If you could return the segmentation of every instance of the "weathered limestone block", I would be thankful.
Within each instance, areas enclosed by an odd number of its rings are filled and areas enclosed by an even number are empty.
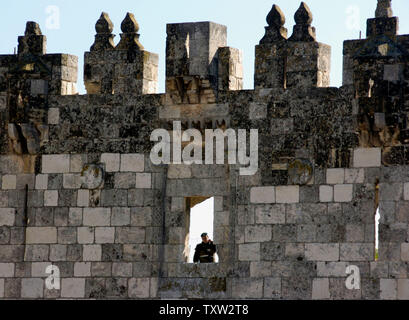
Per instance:
[[[288,203],[286,204],[295,203],[299,203],[300,197],[300,193],[299,186],[279,186],[275,188],[276,190],[276,202],[279,203]]]
[[[85,294],[85,279],[81,278],[63,278],[61,284],[61,297],[64,298],[84,298]]]
[[[381,149],[379,148],[361,148],[359,149],[355,149],[354,152],[354,158],[353,163],[355,168],[381,167]]]
[[[57,243],[57,228],[53,227],[30,227],[26,229],[26,243],[31,244],[50,244]]]
[[[86,226],[110,226],[111,210],[110,208],[84,208],[83,213],[83,224]]]
[[[340,256],[340,249],[339,244],[321,244],[315,243],[317,244],[306,244],[305,247],[305,255],[308,261],[338,261]]]
[[[14,263],[0,263],[0,277],[3,278],[10,278],[14,277],[15,265]]]
[[[149,298],[150,296],[150,279],[148,278],[132,278],[129,280],[128,289],[128,294],[130,298]]]
[[[252,187],[250,193],[250,199],[251,203],[275,203],[275,187]]]
[[[69,173],[70,171],[70,156],[68,155],[43,155],[42,158],[42,173]]]
[[[327,278],[318,278],[313,280],[312,297],[313,300],[321,300],[330,299],[329,283],[329,279]]]
[[[340,260],[345,261],[370,261],[374,259],[374,244],[370,243],[350,243],[346,244],[340,244]]]
[[[242,261],[259,261],[260,259],[260,245],[259,243],[255,243],[253,244],[240,244],[239,247],[239,260]]]
[[[43,298],[44,283],[43,279],[22,279],[21,296],[21,298],[29,298],[34,299]]]
[[[13,208],[0,208],[0,227],[5,226],[14,226],[15,220],[16,210]]]

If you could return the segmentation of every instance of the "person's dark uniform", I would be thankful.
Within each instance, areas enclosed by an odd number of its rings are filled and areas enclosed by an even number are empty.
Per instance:
[[[213,263],[214,261],[214,255],[217,251],[216,246],[213,242],[209,240],[208,244],[203,242],[196,246],[195,251],[194,257],[193,259],[194,263],[200,262],[201,263]]]

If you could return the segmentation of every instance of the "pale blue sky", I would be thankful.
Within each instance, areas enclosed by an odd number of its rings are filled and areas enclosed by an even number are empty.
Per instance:
[[[134,13],[140,26],[141,42],[145,49],[160,54],[159,76],[159,92],[164,92],[165,63],[166,23],[206,21],[211,21],[226,25],[228,29],[228,45],[242,50],[244,55],[244,86],[248,89],[253,89],[254,49],[264,34],[265,18],[273,4],[278,4],[286,15],[286,25],[290,37],[294,23],[293,15],[302,1],[296,0],[207,0],[203,1],[181,0],[100,0],[96,1],[88,0],[15,0],[2,3],[0,14],[0,54],[11,54],[17,45],[17,36],[23,35],[26,21],[37,21],[48,40],[47,53],[67,53],[79,56],[79,71],[78,86],[80,93],[84,93],[82,74],[84,52],[88,51],[93,42],[95,33],[94,26],[102,11],[107,12],[114,24],[115,42],[119,42],[120,25],[127,11]],[[313,25],[317,28],[317,40],[332,46],[332,59],[331,86],[340,86],[342,82],[342,44],[344,39],[358,39],[360,29],[364,38],[366,33],[366,19],[374,16],[377,0],[345,0],[339,1],[317,0],[307,0],[308,4],[314,16]],[[392,0],[394,12],[400,19],[400,34],[409,34],[409,0]],[[60,14],[60,29],[47,29],[47,20],[50,16],[47,12],[47,6],[58,6]],[[358,9],[358,24],[350,23],[352,15],[347,13],[350,6]]]

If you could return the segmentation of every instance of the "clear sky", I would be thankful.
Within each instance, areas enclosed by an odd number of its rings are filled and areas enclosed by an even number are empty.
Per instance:
[[[278,4],[286,16],[286,26],[290,37],[294,23],[294,14],[300,4],[300,0],[206,0],[202,1],[182,0],[81,0],[15,0],[2,3],[0,14],[0,54],[11,54],[17,45],[17,36],[23,35],[26,21],[37,21],[47,38],[47,53],[67,53],[79,56],[79,70],[78,87],[80,93],[85,93],[82,74],[84,52],[88,51],[94,40],[95,30],[94,26],[102,11],[107,12],[114,24],[115,43],[119,42],[120,25],[127,12],[133,12],[140,26],[141,42],[145,49],[160,55],[159,77],[159,92],[164,92],[166,29],[166,23],[210,21],[226,25],[228,29],[228,45],[242,50],[244,55],[244,85],[246,89],[253,89],[254,57],[254,47],[264,35],[265,19],[273,4]],[[317,31],[317,40],[332,46],[331,86],[338,86],[342,85],[342,40],[359,38],[359,31],[366,36],[366,19],[374,17],[377,0],[344,0],[340,1],[318,0],[306,0],[314,16],[313,24]],[[400,34],[409,34],[409,0],[392,0],[394,14],[400,17]]]

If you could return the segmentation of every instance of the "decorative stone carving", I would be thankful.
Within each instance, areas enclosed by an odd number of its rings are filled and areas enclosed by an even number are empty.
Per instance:
[[[288,164],[288,168],[289,184],[300,185],[304,185],[309,183],[313,177],[314,175],[314,171],[312,163],[307,159],[295,159]]]
[[[95,36],[95,41],[90,50],[93,51],[97,51],[109,49],[114,49],[115,47],[113,40],[115,36],[112,34],[113,28],[113,24],[110,19],[108,14],[103,11],[100,17],[96,24],[95,28],[97,33]]]
[[[94,190],[92,189],[97,189],[103,185],[104,179],[104,170],[102,165],[100,164],[88,164],[83,167],[81,174],[82,188],[89,189]]]
[[[138,32],[139,30],[139,26],[133,14],[128,12],[126,16],[121,25],[121,29],[123,33],[120,35],[121,39],[119,43],[115,49],[122,50],[136,50],[134,51],[144,50],[144,47],[140,44],[139,39],[140,36]]]
[[[260,44],[265,44],[287,39],[287,30],[284,26],[285,22],[285,16],[281,9],[277,5],[273,5],[273,6],[266,19],[269,27],[265,27],[266,31],[265,36],[261,39]]]
[[[289,41],[298,41],[311,42],[316,41],[316,35],[315,28],[311,26],[313,18],[312,14],[309,8],[306,3],[302,2],[299,8],[296,12],[294,17],[296,24],[294,27],[292,36],[289,39]]]

